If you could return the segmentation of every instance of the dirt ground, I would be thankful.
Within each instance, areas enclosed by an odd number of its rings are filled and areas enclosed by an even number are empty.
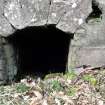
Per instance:
[[[23,79],[22,78],[20,82],[11,84],[12,85],[0,86],[0,105],[105,105],[105,69],[99,69],[101,70],[95,69],[97,70],[87,70],[77,75],[76,73],[72,71],[69,73],[64,74],[60,73],[50,74],[46,75],[46,76],[42,81],[42,79],[38,77],[36,78],[28,76],[25,76],[27,77]]]

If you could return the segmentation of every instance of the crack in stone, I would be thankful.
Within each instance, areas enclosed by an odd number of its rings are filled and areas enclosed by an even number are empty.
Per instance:
[[[52,0],[49,0],[49,7],[47,19],[45,26],[46,25],[48,24],[49,14],[50,16],[50,9],[52,4]]]

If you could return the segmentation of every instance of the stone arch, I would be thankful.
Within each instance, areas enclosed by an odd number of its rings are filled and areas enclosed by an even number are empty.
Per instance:
[[[32,1],[28,0],[1,0],[0,3],[0,11],[1,9],[0,16],[0,38],[2,39],[1,42],[0,46],[2,46],[0,49],[0,50],[4,52],[1,54],[5,57],[2,58],[1,56],[1,65],[5,65],[5,69],[4,67],[1,68],[0,75],[0,80],[3,81],[3,80],[8,81],[12,80],[16,74],[16,66],[14,60],[16,58],[10,59],[14,56],[15,56],[13,47],[10,42],[7,41],[9,40],[4,40],[9,38],[6,38],[19,30],[23,30],[27,27],[34,26],[34,27],[38,26],[37,27],[49,25],[53,25],[54,24],[57,29],[64,31],[62,32],[68,33],[71,35],[70,33],[75,33],[75,32],[84,22],[87,17],[91,12],[92,10],[91,8],[92,0],[30,0]],[[15,65],[13,66],[11,68],[11,65]],[[3,75],[6,74],[8,75]],[[5,62],[2,62],[3,61]]]

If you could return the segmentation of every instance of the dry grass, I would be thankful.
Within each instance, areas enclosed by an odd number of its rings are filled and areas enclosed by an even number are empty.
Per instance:
[[[91,71],[93,70],[88,70],[79,75],[75,75],[74,73],[68,73],[64,75],[62,74],[50,74],[46,76],[44,80],[39,79],[41,78],[34,79],[30,77],[31,78],[26,79],[26,78],[21,80],[19,83],[15,83],[11,85],[5,86],[1,86],[0,89],[0,105],[105,105],[105,88],[104,90],[105,84],[105,70],[101,69],[103,70],[97,70]]]

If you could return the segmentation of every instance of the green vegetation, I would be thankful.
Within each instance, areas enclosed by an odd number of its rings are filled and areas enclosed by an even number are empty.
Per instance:
[[[16,91],[19,93],[23,93],[29,90],[31,88],[25,85],[27,84],[22,83],[20,85],[19,83],[16,87]]]
[[[95,86],[97,83],[97,81],[95,77],[91,75],[87,74],[86,73],[83,77],[83,80],[88,82],[92,85]]]
[[[70,70],[72,71],[66,73],[64,76],[66,78],[71,80],[76,78],[77,76],[74,70]]]
[[[63,87],[62,87],[60,82],[57,80],[53,80],[51,83],[52,89],[55,91],[59,91],[63,90]]]
[[[76,75],[76,72],[74,71],[66,72],[66,74],[58,73],[48,74],[44,80],[43,79],[39,80],[38,78],[32,78],[32,82],[28,82],[24,81],[16,83],[14,83],[10,85],[0,86],[0,105],[30,105],[28,104],[32,103],[32,105],[36,104],[41,105],[43,104],[44,100],[46,100],[46,104],[52,105],[53,104],[55,105],[61,103],[59,104],[63,105],[67,103],[68,105],[70,101],[70,105],[74,105],[79,103],[81,105],[85,102],[89,103],[92,105],[95,103],[98,105],[99,103],[99,101],[104,102],[103,100],[105,99],[105,78],[105,69],[101,69],[99,70],[92,70],[90,73],[90,70],[81,74],[82,75]],[[35,82],[35,85],[32,84]],[[27,78],[24,79],[27,80]],[[92,98],[92,102],[91,100]]]

